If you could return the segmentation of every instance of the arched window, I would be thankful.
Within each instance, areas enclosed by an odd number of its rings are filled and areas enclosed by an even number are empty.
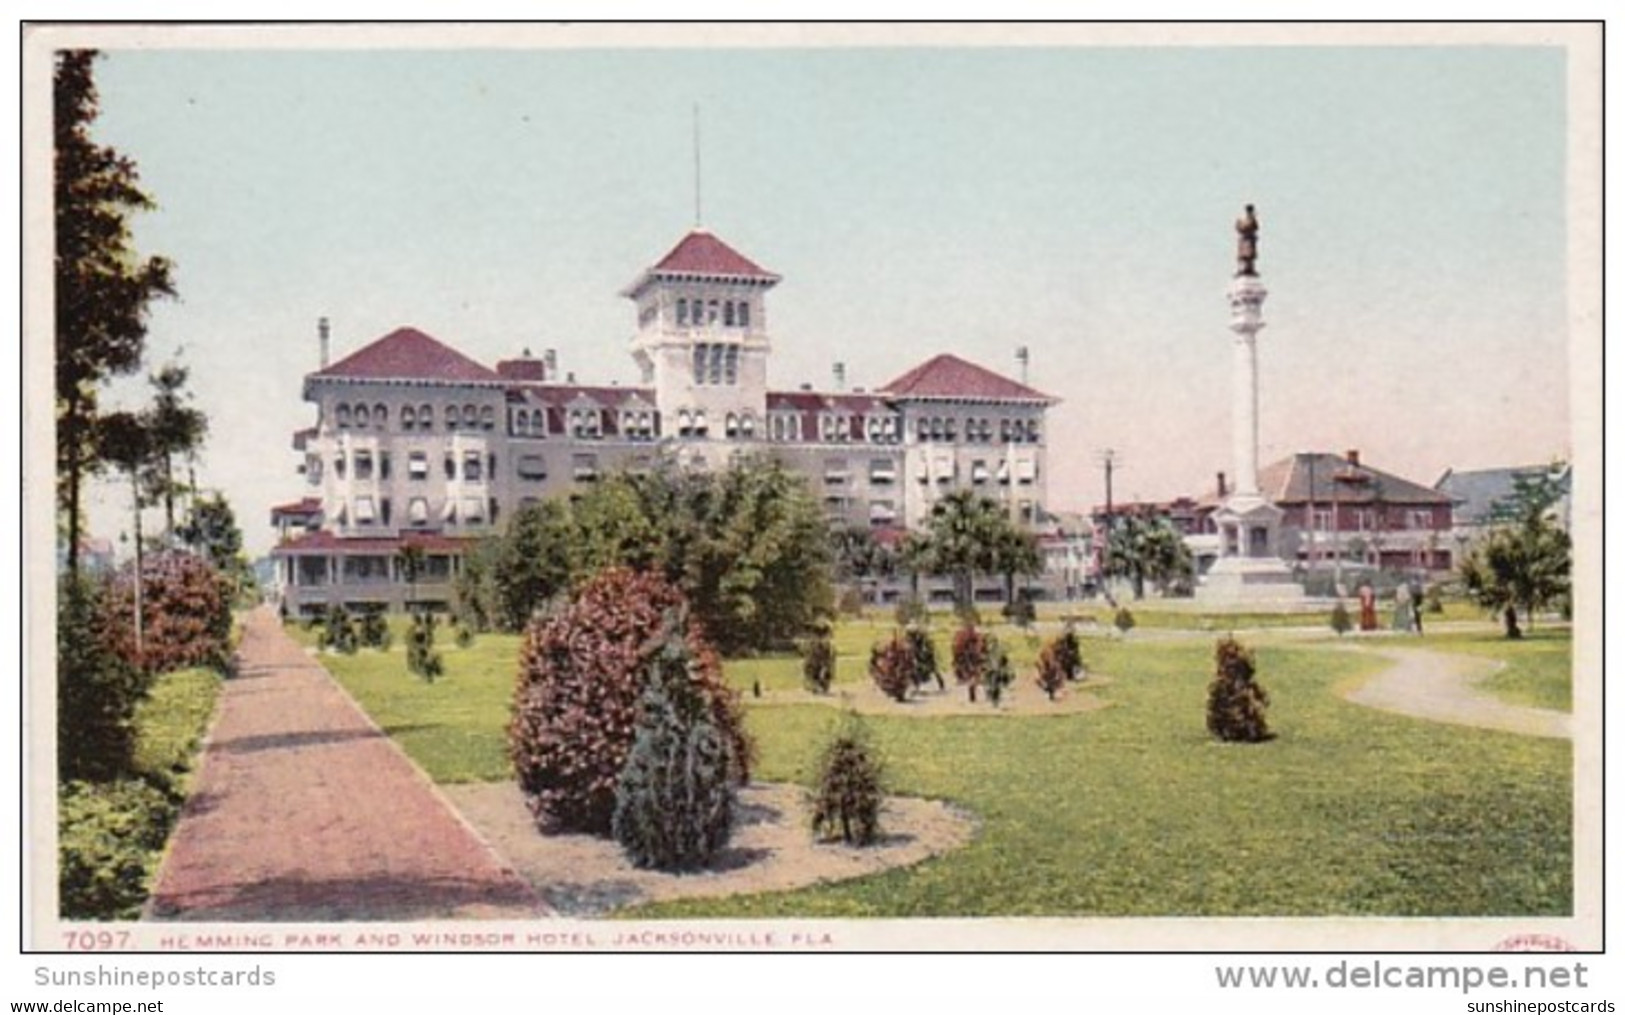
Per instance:
[[[353,411],[355,428],[360,429],[366,429],[369,424],[370,411],[365,404],[357,404]]]
[[[524,434],[528,433],[530,424],[528,411],[522,409],[516,411],[514,426],[515,432],[519,434]]]
[[[490,406],[483,406],[480,411],[480,419],[482,428],[486,430],[493,430],[495,422],[494,412],[494,408]]]
[[[348,406],[341,404],[336,407],[335,412],[335,421],[337,428],[342,430],[350,428],[350,410]]]
[[[739,424],[737,415],[731,412],[726,415],[725,422],[725,436],[730,439],[737,438],[739,431]]]
[[[459,424],[459,411],[457,406],[453,405],[448,405],[445,409],[445,414],[446,428],[449,430],[455,430]]]
[[[470,429],[474,428],[478,425],[477,418],[477,408],[472,404],[465,404],[463,408],[463,426]]]
[[[943,439],[944,430],[942,418],[933,417],[930,422],[930,433],[932,441],[938,441]]]
[[[678,414],[678,437],[688,437],[692,435],[692,414],[687,410],[680,410]]]
[[[401,414],[401,422],[403,430],[410,430],[414,428],[416,420],[416,412],[413,406],[408,405],[402,407]]]
[[[424,403],[419,407],[418,414],[418,424],[421,430],[430,430],[433,426],[433,415],[431,407],[428,403]]]
[[[741,436],[746,439],[754,439],[755,435],[755,422],[753,414],[748,412],[743,415],[740,424]]]
[[[382,430],[387,429],[388,419],[388,407],[382,403],[377,403],[373,409],[373,423],[378,429]]]
[[[708,423],[704,410],[697,410],[694,415],[694,436],[701,437],[707,436],[708,432]]]

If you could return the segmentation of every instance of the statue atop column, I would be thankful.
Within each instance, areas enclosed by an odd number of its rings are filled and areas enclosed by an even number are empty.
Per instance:
[[[1253,205],[1249,204],[1245,206],[1244,215],[1237,220],[1235,227],[1238,235],[1237,248],[1237,266],[1236,277],[1256,277],[1257,273],[1256,266],[1259,225]]]

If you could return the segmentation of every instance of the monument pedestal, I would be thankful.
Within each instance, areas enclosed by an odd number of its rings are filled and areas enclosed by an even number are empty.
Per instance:
[[[1204,576],[1196,594],[1199,601],[1228,605],[1277,605],[1294,603],[1304,600],[1304,590],[1279,555],[1279,534],[1283,512],[1256,493],[1238,493],[1213,515],[1219,530],[1221,555]]]

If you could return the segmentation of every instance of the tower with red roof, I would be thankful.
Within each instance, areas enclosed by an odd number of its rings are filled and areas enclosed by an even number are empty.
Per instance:
[[[730,454],[723,442],[755,439],[764,430],[767,406],[767,359],[772,347],[766,325],[765,295],[781,278],[763,268],[707,230],[696,227],[622,292],[637,308],[637,330],[630,346],[645,383],[654,389],[658,411],[669,435],[685,442],[684,464],[720,465]]]

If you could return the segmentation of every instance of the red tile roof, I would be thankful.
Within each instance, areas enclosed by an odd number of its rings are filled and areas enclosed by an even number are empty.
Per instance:
[[[324,530],[304,534],[281,544],[272,551],[273,556],[318,552],[357,553],[367,554],[394,553],[406,545],[417,546],[430,553],[461,553],[474,539],[447,536],[437,533],[414,533],[396,537],[341,537]]]
[[[961,398],[1054,403],[1056,399],[951,354],[940,354],[907,372],[878,390],[882,393],[895,397],[930,398]]]
[[[1448,495],[1390,473],[1361,464],[1354,465],[1345,457],[1330,453],[1302,452],[1276,461],[1260,469],[1258,479],[1261,494],[1273,504],[1307,504],[1311,499],[1317,504],[1374,504],[1378,503],[1428,505],[1453,503]],[[1209,488],[1198,500],[1199,507],[1221,504],[1224,500],[1214,488]]]
[[[651,269],[652,273],[672,275],[732,276],[777,280],[778,276],[761,267],[706,230],[697,228],[686,236],[663,258]]]
[[[461,382],[493,382],[501,379],[498,374],[430,336],[412,327],[401,327],[311,376],[317,377],[392,380],[404,379]]]
[[[278,515],[299,516],[306,516],[320,514],[322,510],[322,502],[319,498],[311,497],[305,497],[298,501],[272,506],[271,511],[273,518]]]

